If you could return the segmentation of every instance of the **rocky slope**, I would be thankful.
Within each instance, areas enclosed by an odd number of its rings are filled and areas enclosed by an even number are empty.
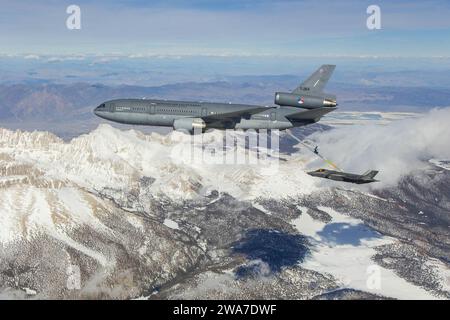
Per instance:
[[[0,298],[149,298],[153,299],[188,298],[338,299],[407,298],[449,298],[449,282],[449,171],[429,163],[426,169],[406,176],[395,186],[388,186],[374,190],[319,181],[305,173],[312,159],[299,152],[282,155],[282,160],[273,156],[257,157],[256,153],[238,146],[234,150],[237,156],[246,156],[247,163],[225,164],[220,162],[222,134],[216,131],[204,135],[204,144],[191,144],[192,137],[175,132],[168,135],[146,135],[136,131],[123,131],[102,125],[94,131],[66,142],[49,133],[0,130]],[[370,285],[370,271],[374,268],[380,275],[379,285]],[[192,150],[203,153],[203,159],[190,158]]]

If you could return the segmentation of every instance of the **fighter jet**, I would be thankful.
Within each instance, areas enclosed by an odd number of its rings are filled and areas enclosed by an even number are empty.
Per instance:
[[[324,178],[332,180],[339,181],[348,182],[358,184],[364,184],[368,183],[377,182],[374,178],[378,173],[378,171],[374,171],[372,170],[365,173],[361,175],[343,172],[325,169],[319,169],[315,171],[308,172],[309,175],[316,177]]]
[[[191,133],[198,130],[203,132],[210,128],[219,129],[276,129],[283,130],[315,123],[324,115],[335,110],[337,106],[335,95],[323,93],[323,89],[334,71],[336,65],[323,65],[298,87],[290,93],[282,92],[275,92],[275,106],[264,106],[241,104],[218,103],[139,99],[121,99],[104,102],[94,109],[94,113],[99,117],[115,122],[127,124],[171,127],[175,130],[182,130]]]

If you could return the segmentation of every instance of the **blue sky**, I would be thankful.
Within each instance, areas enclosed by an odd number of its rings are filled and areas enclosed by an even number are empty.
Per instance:
[[[63,1],[57,0],[23,1],[0,0],[0,53],[15,54],[83,54],[166,55],[224,55],[323,56],[450,56],[450,1],[438,0],[385,1],[345,0],[338,1],[288,0],[273,1],[225,0],[211,1],[201,0],[149,1],[137,0]],[[366,29],[366,7],[371,4],[380,5],[382,12],[382,29],[373,31]],[[65,27],[66,7],[74,3],[81,7],[81,30],[69,30]]]

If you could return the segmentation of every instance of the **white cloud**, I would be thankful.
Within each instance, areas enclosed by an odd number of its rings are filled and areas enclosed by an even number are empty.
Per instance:
[[[375,187],[396,183],[400,177],[409,173],[416,169],[422,168],[428,165],[428,160],[433,158],[450,159],[450,107],[439,109],[435,109],[418,118],[412,119],[395,121],[385,126],[373,125],[342,127],[323,133],[315,134],[312,138],[318,143],[322,154],[336,163],[346,171],[360,173],[370,169],[381,171],[377,177],[381,183],[371,185]]]
[[[41,58],[39,57],[41,56],[37,55],[29,54],[31,55],[26,55],[25,54],[24,59],[31,60],[38,60]]]
[[[85,59],[85,56],[83,55],[65,55],[67,56],[62,55],[60,56],[53,56],[48,58],[47,62],[55,62],[74,61],[81,61]]]

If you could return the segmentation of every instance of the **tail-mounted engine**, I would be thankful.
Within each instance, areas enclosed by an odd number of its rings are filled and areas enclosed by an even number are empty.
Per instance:
[[[337,105],[335,99],[331,99],[322,97],[318,97],[309,95],[300,95],[291,93],[287,93],[277,92],[275,95],[275,104],[280,106],[284,106],[299,107],[307,109],[312,109],[324,107],[336,107]]]

